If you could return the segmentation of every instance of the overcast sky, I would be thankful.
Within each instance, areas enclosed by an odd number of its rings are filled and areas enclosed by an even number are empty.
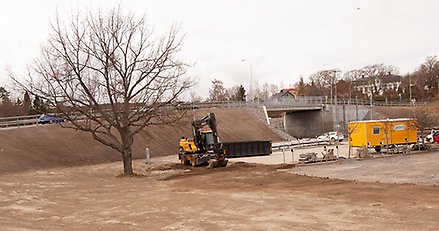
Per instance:
[[[261,84],[266,82],[287,87],[297,82],[300,76],[307,77],[317,70],[339,68],[344,72],[371,64],[382,63],[399,67],[402,74],[413,71],[427,56],[439,54],[439,1],[429,0],[278,0],[263,1],[249,0],[179,0],[106,1],[74,0],[70,1],[52,0],[27,1],[13,0],[2,2],[0,9],[0,85],[5,85],[8,81],[7,66],[18,75],[25,73],[25,68],[39,53],[39,48],[48,36],[50,19],[54,17],[56,9],[63,16],[77,9],[85,12],[90,8],[110,8],[120,3],[123,8],[136,14],[146,14],[150,25],[159,33],[167,30],[173,24],[181,25],[181,31],[185,34],[182,54],[186,61],[194,64],[190,73],[200,80],[196,91],[199,96],[206,97],[212,80],[217,79],[222,80],[227,88],[241,83],[247,88],[250,81],[250,62],[252,66],[253,79]]]

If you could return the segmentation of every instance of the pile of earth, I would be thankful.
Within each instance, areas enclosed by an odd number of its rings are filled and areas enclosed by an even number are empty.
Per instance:
[[[96,164],[121,160],[121,155],[116,151],[100,143],[92,138],[91,134],[75,130],[62,128],[56,124],[51,125],[24,127],[0,130],[0,172],[6,172],[48,168],[62,166],[72,166]],[[181,136],[192,137],[191,123],[194,118],[199,119],[211,112],[215,112],[217,121],[220,139],[224,142],[251,140],[264,140],[281,141],[280,137],[275,133],[263,122],[257,118],[248,110],[241,108],[225,108],[221,109],[201,109],[188,113],[186,120],[181,122],[179,126],[163,126],[149,127],[136,136],[133,151],[134,158],[145,158],[145,149],[149,148],[152,157],[174,155],[178,152],[178,142]]]

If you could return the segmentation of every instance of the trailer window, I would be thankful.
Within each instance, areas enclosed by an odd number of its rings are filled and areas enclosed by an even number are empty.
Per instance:
[[[379,135],[380,133],[380,128],[378,127],[374,127],[372,128],[373,132],[373,135]]]
[[[395,131],[401,130],[405,130],[405,125],[395,125],[394,128]]]

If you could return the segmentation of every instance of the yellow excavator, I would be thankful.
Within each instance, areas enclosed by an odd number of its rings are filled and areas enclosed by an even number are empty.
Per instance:
[[[178,155],[180,162],[184,165],[191,165],[194,167],[204,165],[208,165],[208,167],[225,167],[229,161],[225,157],[225,151],[222,147],[222,145],[219,141],[218,133],[216,124],[215,113],[211,113],[201,119],[193,121],[192,125],[193,135],[193,139],[182,137],[179,142],[179,151]]]

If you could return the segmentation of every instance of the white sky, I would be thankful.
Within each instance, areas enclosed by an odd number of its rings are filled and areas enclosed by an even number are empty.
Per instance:
[[[439,1],[429,0],[272,0],[257,1],[253,0],[179,0],[106,1],[76,0],[69,1],[55,0],[44,0],[34,1],[15,0],[3,2],[0,11],[0,85],[5,85],[10,81],[5,67],[10,67],[14,73],[21,75],[25,74],[25,68],[39,52],[39,48],[48,35],[50,18],[54,17],[56,10],[65,15],[77,9],[86,11],[90,8],[110,8],[120,3],[124,9],[139,14],[146,14],[150,23],[158,33],[165,31],[173,24],[179,24],[185,37],[182,54],[186,61],[195,65],[191,68],[191,74],[200,80],[196,91],[199,96],[206,97],[212,80],[216,78],[222,80],[227,88],[241,83],[247,88],[249,84],[250,78],[249,62],[240,61],[246,59],[251,61],[253,78],[261,84],[267,82],[286,87],[297,82],[300,76],[308,77],[313,72],[324,69],[339,68],[344,72],[371,64],[382,63],[399,67],[402,73],[413,71],[427,56],[439,54]]]

